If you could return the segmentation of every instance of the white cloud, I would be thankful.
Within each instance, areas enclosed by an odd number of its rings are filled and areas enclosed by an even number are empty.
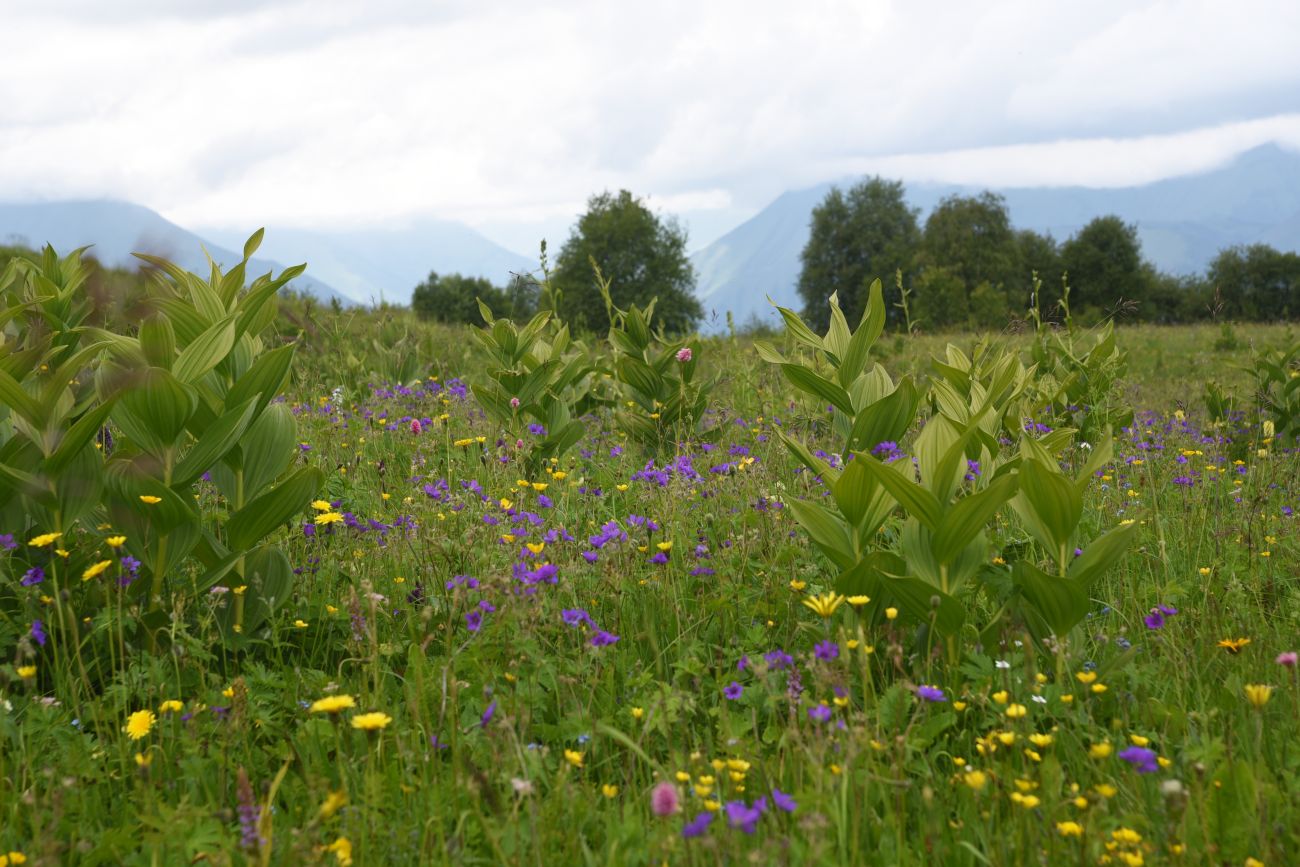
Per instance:
[[[1268,135],[1294,141],[1300,62],[1289,37],[1300,30],[1300,8],[1289,3],[1117,2],[1066,5],[1013,0],[995,5],[838,0],[632,4],[584,0],[552,3],[254,2],[51,1],[6,13],[6,59],[0,80],[0,198],[115,196],[144,203],[187,225],[372,225],[420,214],[465,220],[517,245],[544,233],[555,242],[592,192],[628,188],[712,234],[784,190],[865,169],[979,183],[1125,183],[1208,165]]]

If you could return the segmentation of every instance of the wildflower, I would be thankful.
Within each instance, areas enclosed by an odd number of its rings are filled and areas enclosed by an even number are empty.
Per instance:
[[[832,715],[830,707],[824,703],[819,704],[809,708],[808,713],[809,718],[816,722],[821,723],[829,721]]]
[[[1084,829],[1079,823],[1072,821],[1056,822],[1056,831],[1063,837],[1081,837]]]
[[[732,701],[737,700],[743,695],[743,686],[736,681],[732,681],[723,691],[724,697]]]
[[[688,839],[700,836],[707,832],[708,827],[713,820],[713,816],[711,812],[706,811],[700,813],[692,820],[684,825],[682,829],[682,837]]]
[[[916,690],[916,694],[920,699],[930,702],[941,702],[946,701],[946,696],[942,689],[934,686],[926,685],[921,685]]]
[[[831,617],[835,611],[845,600],[844,596],[830,592],[817,596],[811,596],[801,601],[807,607],[820,617],[825,618]]]
[[[126,542],[126,536],[122,535],[115,535],[117,536],[112,536],[105,539],[105,543],[112,548],[119,548]]]
[[[62,533],[49,533],[36,536],[29,541],[28,545],[34,547],[46,547],[53,543]]]
[[[675,357],[678,362],[685,363],[692,361],[692,349],[689,347],[683,347],[675,353]]]
[[[676,786],[669,782],[663,781],[656,785],[651,791],[651,802],[652,810],[656,816],[665,817],[676,813],[679,809],[679,796]]]
[[[789,583],[790,588],[796,592],[802,591],[806,586],[806,582],[798,579],[792,579]]]
[[[1001,690],[993,693],[991,696],[992,700],[998,704],[1004,705],[1009,702],[1009,692],[1006,690]]]
[[[329,819],[340,809],[346,804],[348,800],[346,792],[342,791],[332,791],[327,796],[325,800],[318,809],[318,816],[323,820]]]
[[[893,607],[889,607],[885,609],[885,615],[887,619],[891,621],[897,618],[899,612],[897,608]]]
[[[640,707],[633,707],[629,710],[633,718],[639,720],[644,716],[644,709]]]
[[[356,707],[354,698],[350,695],[340,694],[319,699],[312,703],[309,709],[309,713],[320,713],[337,714],[346,709],[350,709]]]
[[[43,582],[45,578],[45,572],[41,567],[37,566],[31,568],[26,571],[20,580],[21,586],[33,586]]]
[[[846,597],[846,601],[852,606],[858,608],[864,606],[870,602],[870,597],[863,595],[854,595]]]
[[[1270,700],[1273,690],[1272,685],[1252,684],[1248,684],[1244,686],[1244,692],[1249,703],[1257,709],[1262,709],[1265,704]]]
[[[782,792],[778,789],[774,788],[772,792],[772,802],[781,810],[788,813],[794,813],[797,809],[797,803],[791,795]]]
[[[338,523],[344,521],[342,513],[334,511],[329,511],[316,516],[313,522],[317,525],[323,526]]]
[[[1109,742],[1101,742],[1089,746],[1089,757],[1096,759],[1103,759],[1107,758],[1112,754],[1113,748]]]
[[[765,809],[766,805],[765,799],[760,798],[751,807],[743,801],[733,801],[726,804],[727,819],[730,826],[738,829],[747,834],[754,833],[757,823]]]
[[[159,707],[159,713],[180,712],[183,708],[183,703],[178,700],[164,700]]]
[[[566,749],[564,752],[564,757],[568,763],[574,767],[579,768],[584,767],[584,756],[582,752]]]
[[[1247,638],[1238,638],[1234,639],[1223,639],[1217,642],[1217,646],[1227,650],[1231,655],[1238,655],[1245,646],[1251,643],[1251,639]]]
[[[494,715],[498,703],[494,700],[487,707],[481,716],[480,721],[480,727],[485,728],[490,722]]]
[[[150,495],[140,495],[138,500],[148,505],[154,505],[161,502],[161,497]]]
[[[331,503],[327,501],[318,499],[311,503],[311,508],[317,511],[324,512],[330,512],[333,508]]]
[[[339,867],[349,867],[353,864],[352,857],[352,846],[349,840],[345,837],[340,836],[332,843],[327,847],[327,851],[335,855]]]
[[[28,680],[36,678],[37,668],[35,665],[25,665],[16,667],[16,672],[21,679]]]
[[[616,797],[620,789],[615,785],[609,783],[602,785],[601,790],[604,797],[608,799],[612,799]]]
[[[1292,668],[1297,667],[1298,655],[1296,651],[1288,651],[1279,654],[1275,660],[1277,664]]]
[[[829,661],[837,658],[839,654],[839,648],[837,643],[829,640],[825,640],[815,645],[814,650],[814,654],[817,659]]]
[[[1013,719],[1023,718],[1026,714],[1027,710],[1023,704],[1013,703],[1007,707],[1005,713],[1008,718]]]
[[[1097,679],[1097,675],[1095,671],[1086,671],[1076,673],[1076,679],[1081,683],[1085,685],[1090,685]]]
[[[32,639],[40,646],[45,646],[47,640],[47,636],[44,630],[42,620],[38,619],[34,619],[30,627],[29,632]]]
[[[373,712],[354,716],[351,720],[351,724],[354,729],[365,731],[376,731],[381,730],[386,727],[392,722],[392,718],[386,714],[381,712]]]
[[[988,782],[988,777],[985,772],[978,770],[969,770],[963,776],[963,783],[972,790],[977,792],[982,790]]]
[[[1152,750],[1138,746],[1131,746],[1118,753],[1118,758],[1129,763],[1140,773],[1155,773],[1158,769],[1156,753]]]
[[[148,709],[134,712],[129,717],[124,730],[132,740],[140,740],[149,734],[156,722],[156,715]]]

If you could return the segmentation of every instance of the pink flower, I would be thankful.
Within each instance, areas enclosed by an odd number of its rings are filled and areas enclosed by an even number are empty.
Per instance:
[[[520,405],[520,401],[518,397],[512,397],[509,402],[512,408],[517,409]]]
[[[1297,666],[1298,655],[1296,651],[1290,651],[1279,654],[1276,658],[1276,663],[1282,665],[1293,668]]]
[[[678,362],[685,363],[691,361],[692,357],[692,351],[690,347],[684,347],[677,352],[675,357]]]
[[[652,811],[658,816],[663,817],[677,813],[679,809],[679,793],[672,783],[664,781],[656,785],[651,793]]]
[[[421,433],[422,429],[421,422],[417,419],[412,419],[410,425],[410,429],[411,433],[417,435]]]

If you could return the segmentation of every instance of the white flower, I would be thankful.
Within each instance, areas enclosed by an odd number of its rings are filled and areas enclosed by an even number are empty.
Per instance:
[[[1046,704],[1047,700],[1045,696],[1035,694],[1031,697],[1034,702],[1041,704]]]
[[[1009,661],[1005,660],[995,660],[995,667],[999,669],[1010,669],[1011,665]]]

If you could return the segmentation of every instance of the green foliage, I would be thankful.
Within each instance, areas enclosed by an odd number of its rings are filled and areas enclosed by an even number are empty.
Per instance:
[[[482,322],[478,305],[479,299],[505,317],[521,320],[529,318],[537,309],[537,282],[527,275],[515,275],[507,289],[499,289],[487,279],[456,274],[440,275],[432,273],[413,290],[411,307],[420,319],[456,324],[478,324]]]
[[[1300,253],[1282,252],[1262,243],[1243,247],[1235,247],[1220,251],[1208,267],[1207,280],[1216,290],[1220,304],[1217,314],[1233,319],[1258,321],[1291,320],[1300,312]]]
[[[1124,223],[1119,217],[1111,215],[1094,218],[1064,244],[1061,250],[1061,265],[1069,278],[1069,284],[1076,298],[1090,318],[1117,313],[1122,301],[1140,301],[1148,296],[1152,281],[1152,269],[1143,259],[1135,225]]]
[[[595,331],[606,320],[602,281],[608,280],[608,292],[619,307],[635,305],[645,308],[655,298],[660,325],[667,334],[681,335],[689,332],[704,313],[694,294],[695,274],[686,250],[687,234],[673,218],[661,219],[626,189],[616,195],[606,192],[589,198],[587,212],[580,218],[558,256],[554,281],[564,291],[558,309],[565,321],[580,331]]]
[[[804,303],[803,317],[816,329],[825,329],[830,323],[826,300],[836,295],[848,319],[861,319],[869,298],[868,287],[876,277],[910,269],[920,241],[916,210],[906,205],[903,184],[874,177],[862,181],[845,191],[833,187],[821,204],[813,210],[809,238],[802,252],[798,292]]]

